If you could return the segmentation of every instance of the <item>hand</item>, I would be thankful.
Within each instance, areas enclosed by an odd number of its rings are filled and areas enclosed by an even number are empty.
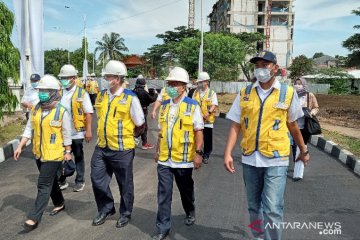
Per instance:
[[[20,155],[22,151],[22,148],[19,146],[18,146],[14,153],[13,157],[16,162],[18,160]]]
[[[154,156],[154,160],[156,164],[157,163],[159,158],[159,154],[157,151]]]
[[[92,135],[91,131],[86,131],[85,135],[85,139],[88,144],[91,140],[92,136]]]
[[[203,113],[203,118],[206,120],[208,120],[209,116],[209,113],[205,113],[204,115]]]
[[[234,173],[235,171],[235,169],[233,163],[233,159],[231,155],[225,155],[224,158],[224,166],[227,171],[231,173]]]
[[[152,111],[151,116],[152,119],[155,119],[156,117],[156,112],[154,111]]]
[[[310,156],[309,153],[305,154],[304,152],[300,152],[299,156],[297,157],[296,161],[300,161],[299,160],[303,161],[305,167],[306,166],[307,166],[310,160]]]
[[[195,155],[194,163],[194,167],[195,169],[199,169],[201,167],[202,161],[202,156],[198,154]]]
[[[64,158],[65,161],[68,161],[72,159],[71,153],[65,153]]]

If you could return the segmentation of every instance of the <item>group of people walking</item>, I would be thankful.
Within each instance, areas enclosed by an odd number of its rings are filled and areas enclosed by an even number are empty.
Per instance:
[[[130,222],[133,210],[134,196],[133,160],[135,156],[135,134],[141,128],[142,149],[149,149],[155,147],[155,162],[157,162],[158,190],[157,194],[158,206],[156,221],[156,233],[151,239],[166,239],[171,229],[171,209],[174,178],[179,191],[185,215],[184,224],[191,226],[196,222],[196,214],[193,169],[198,169],[209,161],[213,147],[212,138],[218,100],[215,91],[210,88],[210,75],[205,72],[200,72],[196,82],[197,86],[190,99],[187,95],[187,86],[189,82],[189,76],[186,70],[180,67],[174,67],[166,78],[167,86],[158,95],[145,92],[146,81],[142,76],[138,77],[134,91],[123,88],[127,71],[126,66],[120,61],[110,60],[104,69],[105,89],[98,93],[94,84],[84,89],[76,85],[77,70],[69,64],[62,67],[58,76],[59,80],[49,74],[41,77],[35,74],[31,76],[32,91],[38,95],[38,103],[34,102],[25,106],[30,109],[28,122],[19,145],[14,154],[17,161],[27,140],[32,139],[33,151],[39,171],[38,193],[33,207],[23,225],[28,231],[36,229],[51,197],[54,205],[50,215],[54,216],[65,209],[65,201],[61,190],[69,186],[65,177],[58,173],[63,161],[70,161],[73,153],[76,165],[75,191],[81,191],[85,188],[83,140],[89,142],[92,137],[92,115],[95,108],[97,117],[97,144],[91,158],[91,181],[97,207],[97,213],[92,222],[93,227],[103,224],[108,217],[116,213],[113,196],[109,186],[113,173],[119,186],[120,198],[119,218],[115,227],[122,228]],[[316,114],[318,106],[313,94],[304,94],[305,84],[301,78],[295,82],[295,89],[274,79],[278,69],[275,53],[263,51],[249,61],[254,64],[256,81],[241,90],[226,117],[232,121],[224,153],[224,167],[231,173],[235,172],[232,155],[237,139],[241,134],[242,165],[251,222],[260,219],[265,223],[281,222],[283,218],[284,196],[290,151],[290,134],[301,151],[296,161],[303,161],[306,166],[310,158],[306,145],[306,137],[301,129],[302,107],[306,101],[300,99],[305,95],[313,107],[312,114]],[[158,118],[159,132],[156,147],[150,144],[146,137],[148,106],[154,102],[151,118]],[[281,239],[281,229],[262,229],[262,231],[253,231],[253,235],[258,239]]]

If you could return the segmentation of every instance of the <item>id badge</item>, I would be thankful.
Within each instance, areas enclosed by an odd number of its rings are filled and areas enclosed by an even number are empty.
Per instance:
[[[51,121],[50,122],[50,126],[57,127],[61,127],[61,122],[59,121],[53,120]]]
[[[274,104],[274,108],[285,110],[289,109],[288,108],[288,105],[282,102],[277,102],[279,103]]]
[[[83,102],[83,98],[77,98],[76,101],[79,102]]]

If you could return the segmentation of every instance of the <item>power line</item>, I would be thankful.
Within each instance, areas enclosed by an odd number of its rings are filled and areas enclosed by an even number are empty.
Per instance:
[[[135,17],[141,15],[149,13],[165,7],[176,3],[185,0],[174,0],[176,1],[169,2],[165,4],[159,6],[152,9],[147,10],[145,11],[139,12],[133,15],[123,18],[122,18],[115,20],[109,21],[96,25],[94,25],[87,28],[95,28],[104,25],[120,21],[127,20],[127,19]]]

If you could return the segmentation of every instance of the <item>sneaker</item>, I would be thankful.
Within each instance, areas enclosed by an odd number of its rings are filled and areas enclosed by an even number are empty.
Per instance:
[[[136,146],[138,146],[140,142],[140,139],[138,138],[134,138]]]
[[[141,146],[143,147],[141,147],[143,150],[150,149],[154,148],[154,145],[147,143]]]
[[[194,214],[190,214],[186,216],[184,220],[185,225],[190,226],[194,224],[196,219],[195,218]]]
[[[73,189],[74,192],[79,192],[83,190],[85,186],[85,183],[76,183],[76,184]]]
[[[60,190],[64,190],[68,188],[69,185],[66,181],[62,183],[59,183]]]
[[[209,161],[208,157],[203,157],[202,163],[203,161],[204,164],[208,164],[208,160]]]

